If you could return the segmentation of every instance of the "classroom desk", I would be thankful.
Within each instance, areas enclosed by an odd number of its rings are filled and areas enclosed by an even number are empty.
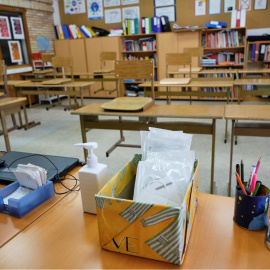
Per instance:
[[[5,120],[6,115],[11,115],[17,113],[19,114],[20,126],[20,127],[24,127],[26,129],[33,127],[40,124],[40,122],[37,123],[33,122],[29,123],[25,106],[26,102],[26,98],[24,97],[7,97],[0,99],[0,112],[2,128],[3,130],[1,134],[3,134],[7,151],[11,151],[10,143],[8,135],[8,131],[14,130],[16,128],[20,128],[17,125],[10,129],[7,128],[6,119]],[[21,113],[20,115],[21,109],[22,106],[23,108],[25,121],[25,125],[22,124]]]
[[[154,127],[175,130],[182,130],[186,133],[212,135],[212,145],[211,168],[211,177],[210,192],[213,193],[214,179],[215,142],[216,126],[216,119],[223,119],[224,110],[224,106],[220,105],[159,105],[154,105],[144,111],[137,112],[109,111],[105,111],[101,108],[101,104],[94,103],[74,111],[70,114],[80,115],[80,119],[82,138],[83,143],[87,142],[86,134],[87,130],[92,129],[126,130],[131,130],[135,131],[146,130],[150,127]],[[181,122],[181,119],[206,119],[211,120],[211,123],[192,122],[194,121],[186,122]],[[129,145],[121,144],[125,138],[121,138],[109,151],[111,151],[118,146],[125,146],[132,147]],[[99,119],[103,116],[115,116],[115,119]],[[125,117],[135,117],[139,120],[133,119],[134,120],[122,119]],[[85,160],[87,157],[87,152],[84,148],[84,152]],[[169,118],[176,121],[166,121],[164,118]],[[163,121],[159,121],[158,118],[164,119]]]
[[[233,222],[234,204],[234,198],[200,193],[198,197],[198,204],[185,258],[182,266],[174,265],[169,263],[112,252],[101,249],[99,242],[98,225],[96,216],[91,214],[83,213],[82,208],[80,194],[71,193],[41,216],[1,248],[1,268],[6,269],[104,269],[269,269],[270,261],[270,252],[264,245],[265,231],[250,231],[242,229]]]
[[[210,74],[237,74],[238,70],[236,69],[205,69],[197,70],[191,69],[191,75],[195,75]],[[186,68],[181,68],[177,71],[172,71],[168,72],[168,74],[170,77],[174,77],[176,75],[186,75],[190,73],[188,69]]]
[[[90,91],[90,86],[94,83],[92,82],[86,82],[72,81],[72,82],[61,84],[43,84],[39,82],[32,82],[14,85],[16,89],[16,94],[19,90],[21,94],[28,95],[37,95],[41,94],[46,95],[67,95],[69,99],[69,106],[65,107],[65,111],[67,108],[68,110],[80,107],[78,103],[77,102],[77,96],[80,96],[81,102],[81,106],[84,106],[83,97],[83,92],[86,91]],[[71,104],[70,97],[73,96],[74,98],[74,104]],[[31,101],[31,99],[29,99],[29,104],[30,108],[32,106]],[[60,88],[65,88],[68,90],[56,90]],[[37,88],[48,88],[43,90]],[[24,88],[32,88],[32,90],[26,89]],[[79,87],[79,91],[75,89]]]
[[[253,79],[238,79],[233,82],[236,87],[237,85],[238,103],[239,105],[241,100],[241,99],[243,96],[250,95],[259,96],[266,95],[270,95],[270,79],[269,77],[265,77],[267,78]],[[269,89],[257,90],[245,90],[243,86],[245,86],[247,85],[264,86],[269,88]]]
[[[270,137],[270,123],[265,123],[267,121],[270,122],[270,105],[225,105],[225,120],[232,120],[231,142],[230,159],[229,187],[229,197],[231,193],[232,164],[233,156],[233,139],[234,135],[239,136],[251,136],[266,137]],[[264,123],[258,122],[237,122],[242,120],[255,121],[263,121]]]
[[[226,91],[212,92],[208,92],[199,90],[195,91],[155,91],[155,96],[185,96],[210,97],[208,96],[215,97],[221,97],[226,98],[227,105],[229,102],[229,98],[231,90],[233,87],[233,78],[216,79],[202,78],[192,78],[189,84],[183,84],[179,85],[175,84],[162,84],[158,81],[154,81],[154,87],[162,87],[171,88],[178,87],[187,88],[185,87],[192,88],[201,88],[222,87],[226,88]],[[151,82],[145,82],[139,85],[139,86],[144,88],[144,96],[152,96],[151,91],[147,90],[151,87]],[[227,143],[227,120],[225,126],[225,131],[224,142]]]
[[[68,193],[61,195],[56,193],[55,196],[42,204],[33,210],[21,219],[2,213],[0,213],[0,248],[17,235],[24,229],[32,223],[66,196],[68,195]],[[67,190],[59,182],[54,184],[55,191],[59,192],[64,192]],[[69,180],[63,180],[64,184],[69,188],[73,188],[74,182]],[[77,177],[78,177],[77,171],[82,167],[78,166],[72,170],[68,173]],[[0,188],[2,188],[6,185],[0,184]]]

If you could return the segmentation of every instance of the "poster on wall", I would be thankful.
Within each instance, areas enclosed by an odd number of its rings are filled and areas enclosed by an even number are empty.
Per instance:
[[[18,17],[10,17],[11,23],[13,34],[14,39],[25,39],[24,34],[22,19]]]
[[[139,0],[122,0],[122,5],[126,5],[137,4],[139,3]]]
[[[205,0],[195,0],[195,16],[199,16],[206,15],[206,4]]]
[[[105,10],[105,22],[106,24],[115,23],[120,23],[121,21],[121,9],[119,8],[115,9],[109,9]]]
[[[123,14],[122,18],[125,19],[131,19],[140,18],[140,11],[139,6],[134,6],[132,7],[123,8],[122,11],[122,16]]]
[[[239,9],[242,10],[250,10],[251,8],[251,0],[239,0]]]
[[[87,1],[88,19],[90,20],[103,19],[103,5],[102,0],[87,0]]]
[[[104,0],[104,7],[107,7],[120,6],[120,0]]]
[[[224,13],[225,13],[233,12],[231,11],[236,9],[236,0],[224,0]]]
[[[9,50],[10,52],[11,62],[14,63],[22,62],[23,61],[22,56],[21,47],[19,41],[8,41]]]
[[[176,21],[176,13],[175,6],[169,6],[167,7],[163,7],[155,8],[155,16],[159,17],[164,16],[168,16],[169,21],[172,22]]]
[[[84,13],[86,12],[85,5],[85,1],[83,0],[64,0],[64,4],[65,14],[68,15]]]
[[[263,10],[267,8],[267,0],[254,0],[254,10]]]
[[[0,39],[11,39],[10,26],[9,27],[8,17],[4,16],[0,16]]]
[[[209,0],[209,15],[220,14],[221,12],[221,0]]]
[[[175,5],[175,0],[155,0],[154,3],[155,7],[168,6]]]
[[[48,51],[50,50],[50,46],[49,39],[48,37],[37,37],[37,39],[38,47],[39,51]]]

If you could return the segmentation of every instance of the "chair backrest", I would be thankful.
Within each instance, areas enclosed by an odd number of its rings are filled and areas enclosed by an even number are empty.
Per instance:
[[[169,53],[167,54],[166,55],[166,77],[169,77],[168,73],[169,71],[169,66],[188,67],[190,72],[189,77],[191,77],[191,72],[192,58],[192,54],[190,53]]]
[[[52,57],[52,64],[54,72],[54,76],[56,79],[57,73],[57,69],[61,68],[63,73],[63,76],[65,76],[67,72],[71,72],[70,73],[72,80],[74,80],[73,71],[73,58],[71,57],[62,57],[54,56],[56,57]]]
[[[9,90],[7,84],[7,75],[5,62],[4,60],[0,60],[0,81],[4,82],[3,83],[4,89],[4,95],[0,96],[2,97],[5,97],[10,95]]]
[[[192,54],[192,58],[194,57],[198,58],[198,67],[200,64],[201,57],[202,57],[204,52],[203,47],[192,47],[190,48],[184,48],[183,52],[186,53],[190,53]]]
[[[56,56],[53,54],[49,54],[43,53],[41,57],[43,68],[44,70],[45,68],[45,64],[49,62],[52,63],[52,58]]]
[[[115,63],[116,59],[116,52],[101,52],[100,55],[100,67],[102,70],[104,65],[105,66],[107,61],[114,61]],[[114,63],[113,64],[114,66]]]
[[[118,80],[118,96],[121,96],[120,87],[120,80],[127,79],[137,79],[135,80],[149,79],[151,82],[152,99],[154,100],[155,99],[154,90],[154,60],[152,59],[150,60],[145,60],[123,61],[116,61],[115,66],[115,76]]]

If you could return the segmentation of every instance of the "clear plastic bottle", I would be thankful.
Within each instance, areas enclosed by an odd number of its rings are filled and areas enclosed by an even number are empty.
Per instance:
[[[96,142],[89,142],[87,143],[83,143],[75,144],[75,146],[79,146],[89,150],[89,154],[87,158],[87,164],[80,169],[78,173],[79,175],[83,211],[89,213],[96,214],[96,207],[95,196],[99,191],[108,181],[108,168],[106,164],[97,163],[99,162],[96,156],[93,152],[93,149],[96,149],[98,146]]]

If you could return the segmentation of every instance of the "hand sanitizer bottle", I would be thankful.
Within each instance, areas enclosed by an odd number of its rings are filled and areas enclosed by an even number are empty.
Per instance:
[[[83,210],[85,212],[96,214],[96,207],[95,196],[99,191],[108,181],[108,169],[107,165],[99,163],[97,158],[95,154],[93,153],[93,149],[96,149],[98,146],[96,142],[90,142],[84,143],[75,144],[75,146],[79,146],[89,150],[89,154],[87,158],[87,165],[84,166],[78,171],[79,177],[81,194]]]

